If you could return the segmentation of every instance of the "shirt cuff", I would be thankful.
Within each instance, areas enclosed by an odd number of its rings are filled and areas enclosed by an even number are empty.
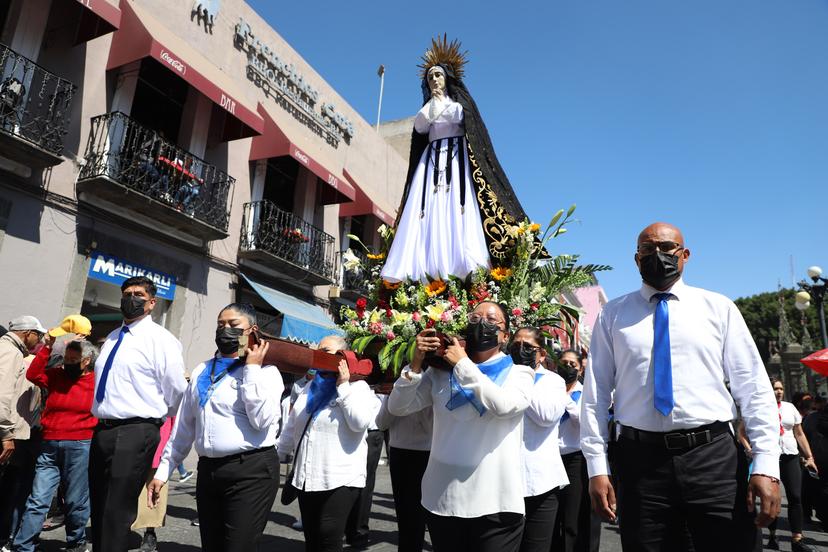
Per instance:
[[[753,458],[753,467],[751,475],[764,475],[772,477],[780,480],[779,456],[771,453],[762,453],[758,454],[754,453]]]
[[[168,460],[162,459],[155,473],[154,478],[166,483],[168,482],[170,475],[170,464]]]
[[[408,365],[402,370],[401,374],[394,384],[395,387],[405,387],[417,385],[420,381],[422,377],[422,372],[417,373],[412,371]]]
[[[587,464],[587,469],[589,478],[601,475],[610,475],[610,470],[606,454],[602,454],[597,456],[585,456]]]

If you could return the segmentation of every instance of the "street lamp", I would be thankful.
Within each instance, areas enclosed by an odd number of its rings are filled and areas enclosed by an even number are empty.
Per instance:
[[[807,269],[807,274],[814,284],[808,284],[804,279],[798,283],[800,290],[795,297],[795,307],[801,311],[805,311],[809,307],[812,300],[816,308],[819,319],[823,348],[828,348],[828,334],[826,330],[825,312],[823,306],[826,289],[828,289],[828,279],[822,277],[822,269],[818,266],[812,266]]]

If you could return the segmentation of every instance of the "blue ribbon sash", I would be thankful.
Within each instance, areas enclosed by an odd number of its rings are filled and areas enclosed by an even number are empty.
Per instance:
[[[336,387],[337,378],[333,377],[322,377],[318,372],[308,385],[306,411],[310,416],[314,416],[326,405],[333,399],[337,391],[337,385]]]
[[[199,398],[199,406],[203,408],[212,395],[215,389],[227,374],[231,373],[244,363],[240,358],[232,358],[214,357],[209,363],[209,368],[205,368],[199,375],[197,381],[197,387]]]
[[[450,382],[450,398],[446,405],[447,410],[453,410],[470,403],[478,412],[481,416],[487,411],[481,402],[475,395],[473,391],[462,387],[457,381],[454,376],[454,369],[452,369],[449,376]],[[502,386],[513,365],[513,361],[511,357],[507,355],[494,361],[479,364],[478,367],[481,372],[498,386]]]

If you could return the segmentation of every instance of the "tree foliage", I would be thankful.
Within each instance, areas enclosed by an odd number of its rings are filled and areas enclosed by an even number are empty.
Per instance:
[[[789,289],[783,289],[777,292],[767,292],[734,300],[744,318],[764,361],[767,361],[771,353],[771,344],[779,341],[779,308],[780,294],[794,342],[801,343],[803,334],[802,313],[795,308],[795,301],[794,296],[797,290]],[[818,315],[813,304],[804,313],[810,337],[815,348],[821,348]]]

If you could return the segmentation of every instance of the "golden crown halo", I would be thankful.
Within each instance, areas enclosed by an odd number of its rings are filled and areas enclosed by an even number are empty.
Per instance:
[[[421,58],[424,63],[417,65],[420,69],[420,77],[424,78],[430,68],[436,65],[442,65],[451,69],[457,79],[462,79],[464,72],[464,67],[467,62],[467,56],[468,52],[460,50],[461,45],[459,40],[455,39],[450,42],[447,39],[447,35],[444,33],[443,37],[432,38],[430,47]]]

